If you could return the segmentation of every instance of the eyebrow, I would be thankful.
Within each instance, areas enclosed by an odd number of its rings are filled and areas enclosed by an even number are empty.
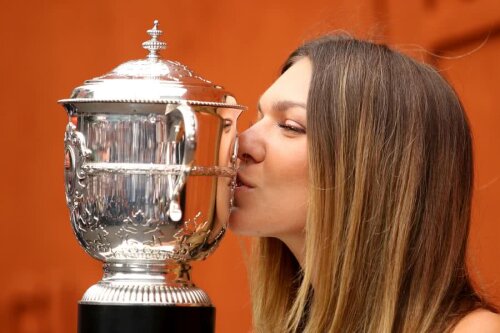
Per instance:
[[[291,108],[296,107],[300,107],[304,109],[306,109],[306,105],[305,103],[288,100],[279,100],[281,101],[274,102],[272,106],[272,109],[279,112],[283,112]],[[260,114],[262,114],[262,111],[260,101],[257,106],[257,109]]]

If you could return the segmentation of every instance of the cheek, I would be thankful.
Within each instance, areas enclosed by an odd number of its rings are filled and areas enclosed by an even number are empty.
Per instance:
[[[270,215],[269,219],[276,227],[276,232],[280,233],[301,232],[304,228],[307,214],[308,182],[308,177],[307,154],[305,149],[301,150],[296,147],[286,151],[286,154],[275,154],[276,159],[273,162],[274,166],[268,170],[265,174],[269,184],[271,185],[265,196],[265,200],[271,203],[266,211]]]
[[[300,189],[307,188],[308,178],[307,142],[305,137],[302,139],[282,142],[278,141],[273,145],[269,147],[266,155],[266,159],[263,165],[263,176],[266,183],[270,185],[270,188],[281,191],[288,189]],[[285,195],[290,195],[293,193],[281,193]]]
[[[303,147],[299,144],[287,147],[282,145],[273,150],[268,149],[266,159],[261,166],[261,173],[264,186],[255,189],[252,195],[248,195],[231,214],[230,226],[233,231],[243,235],[269,237],[276,237],[285,236],[303,231],[307,215],[308,179],[307,153],[304,142]]]

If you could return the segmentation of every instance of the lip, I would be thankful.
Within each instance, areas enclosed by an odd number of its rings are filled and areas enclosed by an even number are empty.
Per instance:
[[[240,188],[242,189],[244,188],[251,189],[255,187],[255,185],[248,181],[248,179],[240,172],[237,173],[236,182],[236,189]]]

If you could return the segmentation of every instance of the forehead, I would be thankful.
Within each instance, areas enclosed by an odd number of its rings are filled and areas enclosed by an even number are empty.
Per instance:
[[[312,75],[312,64],[308,58],[304,57],[299,60],[293,65],[274,82],[261,97],[260,103],[263,107],[277,101],[285,100],[289,100],[306,104]]]

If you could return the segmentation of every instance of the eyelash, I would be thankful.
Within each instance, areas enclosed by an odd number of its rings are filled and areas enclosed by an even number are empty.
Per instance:
[[[278,123],[277,125],[278,127],[287,131],[289,131],[301,134],[305,134],[307,132],[302,128],[297,127],[289,125],[288,125],[285,123]]]
[[[292,132],[298,134],[306,134],[306,130],[302,128],[294,126],[288,125],[285,123],[277,123],[276,125],[281,129]],[[255,121],[251,121],[250,123],[250,127],[254,125],[256,123],[260,121],[263,117],[258,117]]]

